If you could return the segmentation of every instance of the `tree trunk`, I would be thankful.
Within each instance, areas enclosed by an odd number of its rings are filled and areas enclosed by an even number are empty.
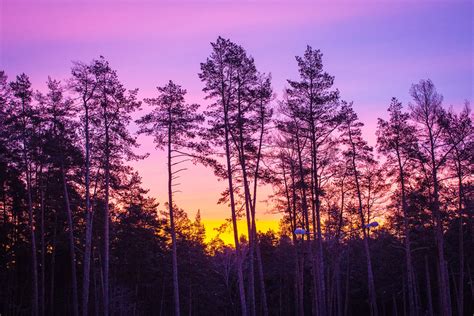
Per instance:
[[[317,292],[318,290],[316,272],[317,274],[317,267],[313,258],[312,249],[310,241],[310,235],[309,218],[307,201],[306,186],[303,169],[301,153],[302,149],[300,146],[299,137],[297,131],[296,137],[299,171],[299,175],[301,183],[302,199],[302,205],[303,215],[306,232],[307,247],[312,266],[311,272],[312,276],[312,282],[314,291],[313,296],[312,305],[317,308],[318,305],[318,297]],[[316,308],[315,313],[318,313]],[[302,242],[304,237],[302,236]]]
[[[242,269],[242,255],[240,247],[237,225],[237,220],[235,206],[233,183],[232,171],[230,147],[229,132],[229,126],[227,109],[224,109],[224,113],[225,145],[227,168],[228,182],[232,218],[234,239],[236,250],[237,260],[236,260],[238,279],[239,292],[241,305],[241,312],[243,316],[247,316],[247,307],[245,294],[244,281]]]
[[[370,314],[373,316],[377,316],[378,314],[376,295],[371,259],[367,233],[365,227],[365,223],[363,211],[362,198],[360,188],[359,180],[356,163],[356,153],[355,146],[352,140],[351,130],[349,133],[352,149],[352,165],[354,172],[358,202],[359,213],[361,224],[361,230],[363,234],[363,243],[367,261],[368,281],[369,296],[370,306]]]
[[[105,131],[105,196],[104,221],[104,256],[103,260],[104,264],[104,287],[103,291],[104,295],[104,316],[109,316],[109,220],[109,207],[110,167],[109,161],[110,157],[110,148],[109,129],[107,115],[104,107]]]
[[[28,158],[27,147],[26,129],[27,127],[26,118],[25,101],[26,100],[22,99],[22,112],[23,120],[22,143],[23,147],[22,149],[24,168],[26,180],[27,191],[28,213],[28,223],[30,236],[31,246],[31,259],[32,295],[32,306],[32,315],[38,315],[39,309],[38,277],[38,271],[37,252],[35,230],[34,214],[33,212],[32,191],[30,167],[30,162]]]
[[[434,315],[433,311],[433,307],[431,290],[430,273],[429,271],[428,260],[427,256],[425,256],[425,273],[427,292],[427,297],[428,311],[430,316],[432,316]]]
[[[458,315],[464,315],[464,247],[463,224],[463,220],[464,204],[463,206],[464,198],[464,188],[462,180],[463,176],[461,162],[458,158],[456,165],[457,165],[458,181],[459,200],[458,201],[459,225],[458,239],[459,247],[459,270],[458,293],[458,298],[457,302],[458,308]],[[456,156],[460,156],[459,155],[456,149]]]
[[[38,271],[37,252],[35,230],[32,195],[30,167],[29,162],[27,151],[26,143],[26,137],[25,126],[23,133],[23,158],[25,166],[26,180],[27,189],[28,209],[28,222],[30,235],[31,247],[31,257],[32,261],[31,265],[32,289],[32,315],[34,316],[38,315],[39,309],[38,277]],[[24,110],[24,104],[23,106],[23,112]]]
[[[349,298],[350,300],[349,290],[350,282],[349,284],[350,278],[350,270],[349,257],[348,255],[347,262],[346,276],[345,289],[344,310],[344,316],[346,316],[348,315],[349,305]]]
[[[402,199],[403,223],[405,238],[405,256],[407,272],[407,286],[408,290],[409,310],[409,316],[415,316],[418,312],[415,300],[415,290],[414,273],[411,253],[410,232],[408,214],[408,208],[406,199],[405,176],[400,155],[397,149],[397,157],[399,169],[399,173],[401,188]]]
[[[79,312],[78,301],[77,280],[76,265],[75,244],[74,237],[74,228],[71,209],[70,204],[69,195],[66,176],[63,163],[61,161],[61,170],[63,183],[64,195],[66,210],[68,229],[70,254],[71,274],[71,279],[73,310],[73,316],[78,316]]]
[[[89,118],[89,108],[85,100],[83,100],[85,109],[85,139],[86,137],[85,146],[85,169],[85,185],[86,215],[85,249],[84,251],[83,270],[82,313],[83,316],[88,316],[88,308],[90,277],[90,265],[92,245],[92,228],[93,230],[92,216],[90,204],[90,151]]]
[[[254,218],[255,216],[254,212],[250,210],[251,206],[251,200],[248,180],[244,145],[242,120],[243,120],[241,108],[240,92],[238,95],[238,126],[239,140],[238,144],[239,152],[239,159],[241,164],[244,188],[245,202],[246,217],[248,233],[249,243],[249,288],[247,296],[249,301],[248,303],[250,308],[250,315],[255,316],[256,312],[255,299],[255,274],[254,261],[255,239],[254,228],[253,226],[255,222]]]
[[[322,235],[321,227],[320,204],[319,190],[320,190],[318,178],[317,148],[314,120],[311,116],[310,129],[311,127],[311,147],[312,173],[314,186],[313,213],[315,210],[316,215],[315,222],[316,228],[314,231],[314,238],[316,241],[317,250],[316,248],[316,262],[318,276],[317,280],[319,284],[317,288],[319,300],[319,315],[327,315],[326,299],[325,278],[324,271],[325,273],[323,252]],[[311,105],[311,114],[313,111]]]
[[[261,109],[261,120],[260,133],[256,164],[255,171],[253,193],[253,203],[251,204],[252,220],[252,227],[253,237],[257,258],[257,262],[259,277],[259,282],[261,295],[263,314],[264,316],[268,316],[268,309],[266,291],[264,279],[263,265],[261,256],[260,245],[258,239],[257,233],[256,218],[256,201],[258,182],[258,176],[261,157],[261,153],[265,128],[264,123],[264,109],[262,109],[263,105],[260,103]]]
[[[46,299],[45,286],[45,248],[46,250],[45,241],[45,227],[44,216],[45,208],[44,203],[45,199],[44,197],[43,176],[42,167],[41,165],[39,174],[40,206],[40,227],[41,259],[41,276],[40,281],[41,279],[40,292],[41,293],[40,300],[40,315],[45,316],[45,303]]]
[[[300,273],[299,268],[299,260],[298,243],[297,238],[295,233],[296,225],[296,195],[294,183],[294,168],[292,163],[291,168],[292,192],[292,198],[290,198],[290,194],[287,179],[286,180],[285,163],[282,157],[282,167],[285,190],[287,201],[287,205],[288,213],[290,220],[294,253],[295,272],[294,285],[294,303],[295,301],[294,309],[295,315],[303,316],[302,310],[299,309],[302,304],[302,300],[300,303],[300,288],[299,277]]]
[[[178,281],[178,274],[177,251],[177,246],[175,226],[174,217],[172,184],[172,168],[171,161],[172,163],[171,154],[172,156],[171,135],[172,132],[171,127],[171,123],[170,123],[168,131],[168,198],[170,222],[171,227],[172,245],[172,260],[173,282],[174,304],[175,315],[178,316],[180,315],[179,288]],[[171,111],[169,111],[169,122],[171,122],[171,116]]]
[[[451,315],[450,291],[449,288],[449,279],[446,260],[445,261],[444,246],[443,225],[440,212],[439,191],[438,172],[438,168],[435,157],[435,141],[430,128],[429,130],[430,150],[431,158],[431,167],[433,186],[433,202],[432,211],[435,223],[435,232],[440,278],[439,286],[441,309],[441,314],[446,315]]]
[[[57,240],[56,241],[57,229],[57,215],[55,214],[54,228],[53,235],[53,248],[51,260],[50,277],[50,307],[49,314],[54,315],[55,315],[55,304],[54,300],[55,286],[55,259]]]

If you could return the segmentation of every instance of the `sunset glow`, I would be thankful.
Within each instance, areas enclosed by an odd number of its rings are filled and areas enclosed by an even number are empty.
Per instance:
[[[219,35],[227,36],[245,47],[254,58],[258,67],[272,74],[274,90],[280,97],[287,80],[297,78],[295,55],[301,54],[307,44],[322,50],[326,70],[335,77],[335,84],[345,99],[354,101],[354,106],[365,125],[364,132],[371,145],[375,143],[374,133],[377,117],[383,117],[391,96],[397,96],[403,101],[408,101],[408,90],[411,83],[419,78],[430,77],[444,94],[446,104],[461,106],[465,98],[473,98],[473,80],[472,37],[465,30],[471,28],[472,12],[468,3],[430,2],[361,1],[358,6],[336,1],[317,7],[303,1],[290,4],[271,1],[235,3],[225,1],[188,3],[120,2],[100,1],[70,1],[58,2],[52,7],[47,5],[48,1],[2,1],[0,64],[11,77],[23,71],[29,74],[35,87],[44,87],[47,76],[65,80],[68,76],[72,60],[88,61],[101,55],[106,57],[129,88],[139,87],[139,97],[155,97],[155,87],[173,79],[188,90],[187,101],[207,105],[201,90],[203,86],[198,77],[199,63],[204,61],[210,50],[210,43]],[[226,206],[216,204],[218,193],[225,188],[225,181],[218,182],[209,169],[199,166],[190,166],[176,199],[179,206],[187,210],[191,217],[200,208],[204,219],[214,220],[228,218],[229,212]],[[134,163],[151,195],[163,203],[166,198],[164,153],[155,150],[150,137],[140,136],[141,153],[150,152],[149,158]],[[257,210],[259,219],[279,219],[278,215],[271,214],[271,205],[262,202]],[[144,105],[137,117],[148,110]],[[384,23],[389,20],[405,22],[401,23]]]
[[[471,315],[474,308],[473,286],[474,248],[474,115],[471,109],[474,95],[474,2],[467,0],[162,0],[0,0],[0,315],[104,315],[340,316],[345,315]]]

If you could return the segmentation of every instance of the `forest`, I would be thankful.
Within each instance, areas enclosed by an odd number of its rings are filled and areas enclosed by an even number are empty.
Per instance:
[[[231,40],[219,37],[209,47],[209,54],[196,75],[206,96],[201,105],[187,103],[186,89],[172,80],[157,88],[156,95],[141,100],[135,87],[125,87],[114,67],[102,56],[87,62],[73,62],[67,79],[60,81],[48,77],[45,91],[35,90],[27,74],[0,74],[0,315],[265,315],[472,315],[474,308],[474,131],[469,103],[447,106],[432,80],[416,78],[406,84],[411,101],[404,105],[395,97],[387,96],[387,118],[378,118],[375,148],[364,139],[363,126],[350,100],[343,100],[331,74],[324,70],[322,52],[308,45],[295,60],[288,60],[300,76],[287,79],[285,91],[273,91],[271,75],[260,72],[250,52]],[[215,192],[216,202],[227,206],[226,223],[220,229],[233,231],[233,245],[227,245],[218,237],[205,243],[205,230],[199,211],[193,219],[179,205],[179,177],[186,177],[186,169],[201,164],[227,185],[223,192]],[[139,135],[147,135],[166,156],[167,173],[160,175],[161,184],[168,189],[167,203],[158,204],[129,162],[148,158],[137,153]],[[263,185],[271,188],[272,211],[281,214],[280,231],[258,232],[259,200]],[[236,229],[239,220],[246,222],[246,232]],[[136,114],[142,107],[148,111],[139,118]]]

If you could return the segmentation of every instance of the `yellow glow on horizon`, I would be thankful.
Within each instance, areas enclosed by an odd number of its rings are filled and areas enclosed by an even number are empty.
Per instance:
[[[219,234],[215,229],[220,227],[221,225],[225,223],[225,220],[219,219],[202,219],[202,223],[204,224],[206,231],[206,236],[205,241],[209,242]],[[272,229],[275,233],[279,231],[280,218],[274,219],[256,220],[257,231],[265,233]],[[219,237],[222,239],[225,244],[234,246],[234,241],[233,228],[231,223],[224,233],[221,233]],[[247,228],[247,224],[245,218],[237,221],[237,227],[239,236],[243,235],[248,236]]]

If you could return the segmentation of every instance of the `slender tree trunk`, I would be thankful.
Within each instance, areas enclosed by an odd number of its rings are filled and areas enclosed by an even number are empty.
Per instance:
[[[40,204],[40,226],[41,258],[41,277],[40,294],[41,292],[40,301],[40,314],[43,316],[45,315],[45,303],[46,299],[45,286],[45,248],[46,250],[45,241],[45,227],[44,216],[45,208],[44,203],[45,199],[44,197],[43,176],[42,167],[41,165],[39,174]]]
[[[463,176],[461,162],[458,160],[456,164],[458,173],[458,185],[459,197],[458,202],[459,224],[458,242],[459,244],[459,270],[458,293],[458,298],[457,302],[458,308],[458,315],[464,315],[464,250],[463,217],[463,213],[464,209],[463,205],[464,199],[464,189],[462,180]],[[459,155],[456,149],[456,155]]]
[[[86,100],[83,100],[85,109],[85,148],[85,180],[86,220],[85,245],[83,265],[82,304],[82,316],[88,316],[88,309],[90,277],[90,265],[92,245],[92,228],[93,230],[92,215],[90,201],[90,153],[89,108]]]
[[[472,301],[474,301],[474,280],[473,280],[470,268],[470,266],[467,262],[467,269],[469,281],[470,286],[471,296]]]
[[[434,175],[434,203],[435,231],[439,269],[440,282],[439,286],[440,296],[441,310],[443,315],[451,315],[450,299],[449,294],[449,280],[447,268],[447,264],[445,259],[444,250],[444,240],[441,216],[439,208],[439,195],[438,191],[439,189],[438,184],[437,177],[438,176]]]
[[[100,312],[100,291],[102,288],[102,294],[103,292],[103,275],[101,266],[102,264],[100,256],[100,252],[99,252],[95,249],[93,249],[93,253],[92,264],[94,283],[94,312],[96,316],[98,316]]]
[[[295,315],[303,315],[300,311],[300,306],[299,289],[300,285],[299,280],[299,259],[298,244],[295,232],[296,226],[296,194],[294,184],[294,176],[293,167],[291,167],[292,187],[292,198],[290,198],[290,194],[285,170],[285,163],[282,157],[282,167],[285,190],[287,201],[287,205],[288,215],[290,219],[290,223],[292,235],[292,239],[293,243],[295,268],[294,289],[294,306],[295,310],[294,311]]]
[[[71,274],[71,279],[73,310],[73,316],[78,316],[79,313],[78,302],[77,279],[76,266],[75,241],[74,240],[74,228],[71,209],[70,205],[69,194],[67,185],[67,181],[63,162],[61,162],[61,169],[63,184],[64,195],[66,210],[68,229],[70,254]]]
[[[350,268],[349,257],[348,255],[347,262],[346,276],[345,289],[344,310],[344,316],[346,316],[348,315],[349,305],[349,301],[350,297],[349,293],[350,279]]]
[[[296,138],[298,158],[299,175],[301,183],[302,199],[302,206],[304,223],[305,223],[307,245],[309,257],[311,261],[312,267],[312,282],[314,291],[313,296],[312,305],[316,307],[315,311],[317,314],[318,298],[317,292],[318,286],[316,272],[317,274],[317,267],[313,258],[312,248],[310,242],[310,233],[309,218],[307,200],[306,187],[306,183],[304,177],[303,165],[301,152],[302,150],[299,139],[298,133],[297,131]],[[303,240],[304,235],[301,239]]]
[[[401,188],[402,199],[403,221],[404,230],[405,238],[405,256],[407,272],[407,285],[408,289],[409,311],[409,316],[414,316],[418,313],[415,298],[415,290],[414,273],[412,261],[411,250],[410,233],[408,213],[408,208],[406,200],[405,175],[401,159],[400,154],[397,149],[397,156],[399,168],[399,173]]]
[[[450,291],[449,288],[449,279],[447,265],[444,252],[444,246],[443,225],[440,212],[439,192],[438,169],[435,157],[435,150],[434,137],[430,128],[429,133],[431,161],[431,167],[433,186],[433,203],[432,210],[435,223],[435,234],[439,267],[440,282],[439,286],[441,309],[441,313],[444,315],[451,315]]]
[[[237,261],[236,263],[237,267],[238,281],[239,291],[241,306],[241,312],[243,316],[247,316],[247,306],[245,294],[244,281],[242,269],[242,255],[240,247],[237,225],[237,220],[235,206],[233,183],[232,171],[230,147],[229,132],[228,109],[224,109],[224,113],[225,145],[227,168],[228,182],[230,199],[232,220],[233,226],[234,240],[236,248]]]
[[[341,182],[341,204],[340,208],[339,221],[336,234],[336,248],[337,254],[335,274],[336,290],[336,307],[338,316],[342,316],[343,313],[341,281],[341,265],[342,251],[340,243],[340,235],[342,230],[343,224],[343,218],[345,202],[345,190],[344,188],[345,174]]]
[[[254,236],[255,238],[253,225],[255,221],[253,219],[254,215],[250,209],[251,200],[247,173],[246,160],[244,147],[243,128],[242,124],[243,117],[241,107],[240,92],[238,95],[238,126],[239,140],[237,145],[239,149],[239,158],[241,166],[243,179],[245,202],[246,217],[248,233],[249,243],[249,289],[247,294],[249,307],[250,307],[250,315],[255,316],[256,312],[255,299],[255,279],[254,256],[254,247],[255,243]]]
[[[427,297],[428,311],[430,316],[434,316],[433,309],[432,296],[431,289],[430,274],[429,270],[428,259],[426,255],[425,258],[425,273],[427,292]]]
[[[358,202],[359,213],[361,224],[361,228],[363,235],[363,243],[367,261],[368,281],[369,296],[371,316],[377,316],[378,312],[376,294],[370,252],[367,233],[365,227],[365,223],[363,211],[362,198],[360,189],[359,178],[356,163],[356,151],[354,143],[352,139],[351,131],[349,131],[349,135],[352,148],[352,165],[354,172]]]
[[[53,249],[51,258],[50,277],[50,308],[49,312],[51,315],[55,315],[55,304],[54,300],[55,286],[55,258],[57,242],[56,238],[57,232],[57,215],[55,214],[54,226],[53,237]]]
[[[255,216],[254,212],[250,210],[251,199],[249,189],[248,183],[248,179],[246,169],[243,144],[243,139],[240,143],[241,156],[240,158],[243,177],[244,187],[245,201],[246,217],[249,240],[249,289],[248,294],[250,309],[250,315],[255,316],[256,312],[255,299],[255,270],[254,266],[255,234],[254,229],[255,220]]]
[[[326,315],[327,311],[325,281],[324,271],[325,271],[323,254],[322,233],[321,227],[320,204],[320,200],[318,172],[317,151],[316,134],[313,117],[312,116],[310,124],[311,132],[311,149],[312,155],[311,155],[313,170],[312,176],[314,183],[314,195],[313,208],[316,212],[316,230],[314,231],[314,235],[317,247],[316,252],[316,256],[318,277],[319,307],[319,315]],[[313,112],[312,105],[311,106],[311,116]]]
[[[172,259],[173,281],[174,307],[175,315],[178,316],[180,315],[179,288],[178,281],[178,273],[177,250],[177,244],[175,227],[174,216],[173,198],[172,185],[172,179],[173,175],[172,170],[172,157],[171,159],[172,152],[172,148],[171,143],[172,139],[171,114],[171,110],[169,110],[169,114],[168,141],[168,199],[172,241]]]
[[[297,247],[299,246],[299,257],[298,255],[299,261],[299,281],[298,279],[299,287],[299,315],[304,316],[305,312],[304,299],[304,248],[303,250],[304,244],[304,238],[302,235],[301,238],[299,245],[297,245]],[[313,300],[310,301],[313,302]]]
[[[251,204],[252,220],[252,227],[253,237],[257,258],[257,262],[259,277],[259,282],[261,295],[263,314],[264,316],[268,316],[268,309],[266,291],[264,279],[263,265],[261,255],[260,246],[257,233],[256,218],[256,208],[258,180],[259,168],[262,154],[261,153],[265,129],[264,122],[265,119],[264,114],[263,104],[260,104],[261,110],[261,114],[260,121],[261,121],[259,142],[257,156],[255,171],[253,193],[253,203]]]
[[[342,316],[343,311],[342,306],[342,296],[341,281],[341,277],[340,264],[341,266],[340,260],[341,262],[340,254],[338,254],[337,265],[336,264],[335,275],[335,281],[336,291],[335,289],[336,298],[335,307],[336,311],[335,315]]]
[[[35,228],[33,208],[31,181],[30,167],[30,163],[28,157],[27,151],[26,130],[26,122],[25,124],[23,134],[23,158],[25,166],[25,172],[27,189],[28,211],[28,222],[30,235],[31,247],[31,256],[32,264],[31,262],[32,292],[32,315],[34,316],[38,315],[39,309],[38,277],[37,247],[36,244]],[[23,112],[25,112],[25,108],[24,102],[22,102]]]
[[[110,148],[109,129],[107,115],[104,107],[105,131],[105,196],[104,221],[104,256],[103,260],[104,264],[104,293],[104,315],[109,316],[109,250],[109,223],[110,219],[109,210],[109,204],[110,170]]]

